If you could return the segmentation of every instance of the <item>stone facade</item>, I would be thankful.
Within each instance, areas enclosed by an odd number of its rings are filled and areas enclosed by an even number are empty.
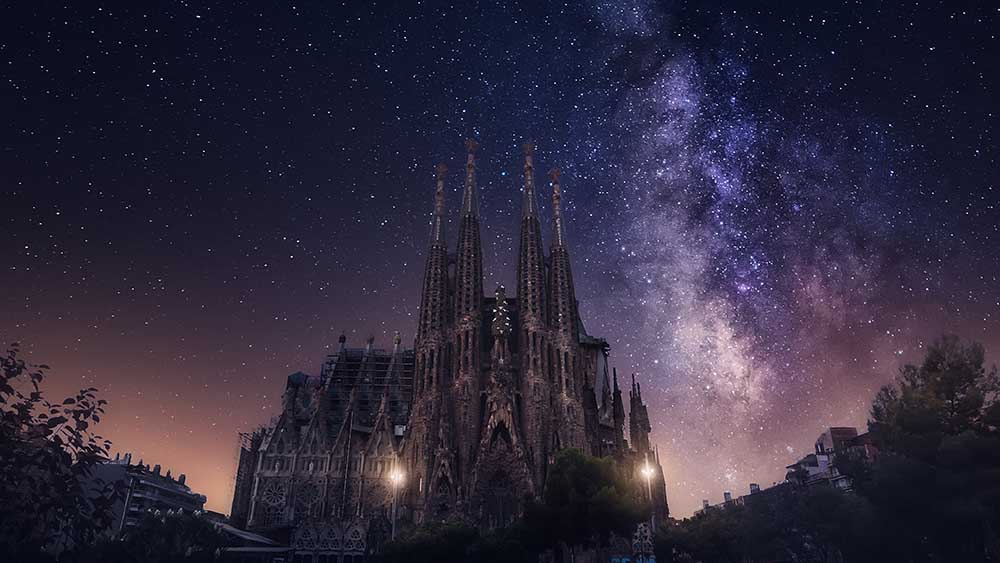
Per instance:
[[[272,425],[243,442],[233,520],[254,530],[286,530],[292,545],[311,553],[352,555],[373,551],[384,539],[393,519],[410,524],[455,517],[487,529],[507,525],[520,513],[524,499],[541,494],[550,462],[558,450],[572,446],[592,455],[616,457],[624,474],[635,477],[637,495],[652,496],[657,516],[667,517],[665,489],[657,454],[649,445],[650,422],[636,382],[630,394],[631,449],[624,437],[625,411],[616,371],[609,369],[607,341],[588,334],[580,317],[564,223],[559,171],[551,171],[553,225],[549,255],[544,253],[535,189],[533,147],[525,145],[524,182],[515,298],[502,285],[485,297],[476,175],[476,142],[468,141],[456,253],[449,254],[446,241],[445,166],[438,166],[432,220],[414,349],[402,350],[398,334],[392,352],[375,350],[371,341],[365,349],[347,349],[342,336],[340,353],[329,356],[318,379],[297,373],[288,378],[282,416]]]

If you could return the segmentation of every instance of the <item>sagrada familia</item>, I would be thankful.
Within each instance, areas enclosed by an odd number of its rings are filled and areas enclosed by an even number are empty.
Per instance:
[[[524,146],[524,180],[515,298],[500,285],[490,297],[484,296],[481,236],[476,176],[476,141],[467,141],[463,196],[455,254],[449,252],[446,238],[445,165],[437,168],[432,224],[414,349],[403,349],[398,332],[391,351],[375,348],[371,338],[365,348],[349,348],[341,335],[339,351],[327,357],[317,377],[298,372],[288,377],[281,415],[268,427],[243,435],[231,519],[238,526],[285,537],[297,554],[321,556],[330,561],[360,561],[384,543],[394,526],[457,518],[485,529],[506,526],[517,517],[526,498],[541,496],[549,467],[559,449],[578,448],[590,455],[615,458],[622,474],[636,484],[635,494],[651,498],[656,516],[667,518],[666,490],[658,453],[649,442],[650,422],[638,382],[630,382],[628,442],[625,436],[625,407],[615,370],[609,368],[609,346],[605,340],[588,334],[580,317],[566,235],[558,169],[551,172],[553,222],[548,256],[544,251],[534,179],[533,146]]]

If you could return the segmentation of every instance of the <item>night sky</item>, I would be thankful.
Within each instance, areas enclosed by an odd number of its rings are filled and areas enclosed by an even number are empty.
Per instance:
[[[465,137],[478,138],[486,288],[514,285],[523,142],[534,141],[545,226],[549,224],[547,169],[561,166],[569,242],[581,311],[588,332],[608,338],[620,377],[638,371],[664,465],[671,511],[680,517],[729,490],[742,495],[751,481],[770,486],[828,425],[864,425],[872,394],[939,334],[950,331],[985,343],[992,362],[1000,349],[1000,307],[996,116],[999,10],[975,4],[862,2],[839,7],[732,8],[637,1],[497,6],[473,2],[396,2],[374,7],[317,3],[209,7],[190,4],[5,2],[0,9],[0,342],[20,341],[29,359],[53,366],[47,385],[51,398],[91,384],[111,403],[99,430],[120,450],[183,473],[214,510],[229,512],[238,436],[277,415],[286,375],[297,370],[315,373],[342,331],[358,347],[370,333],[387,348],[396,329],[412,344],[437,162],[461,170]],[[451,174],[447,196],[454,242],[462,174]]]

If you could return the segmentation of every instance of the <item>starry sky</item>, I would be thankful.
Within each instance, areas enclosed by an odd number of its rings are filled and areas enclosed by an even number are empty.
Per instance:
[[[486,287],[514,283],[523,141],[535,141],[539,186],[548,167],[561,166],[568,238],[586,330],[608,339],[619,375],[639,374],[665,470],[672,512],[683,517],[708,500],[778,481],[827,425],[864,425],[872,394],[943,331],[984,342],[992,359],[1000,348],[1000,307],[996,116],[999,11],[987,3],[853,3],[837,6],[719,7],[699,2],[591,1],[563,3],[397,2],[371,6],[322,2],[203,6],[198,3],[3,3],[0,22],[0,343],[20,341],[29,359],[53,366],[46,387],[54,395],[93,385],[111,404],[100,430],[120,450],[187,475],[191,487],[208,495],[208,509],[229,512],[238,435],[276,416],[286,375],[299,370],[315,373],[342,331],[359,347],[369,334],[387,348],[396,329],[412,343],[437,163],[461,170],[465,137],[478,138]],[[461,177],[451,175],[447,195],[455,234]],[[550,205],[543,197],[543,224],[548,225]]]

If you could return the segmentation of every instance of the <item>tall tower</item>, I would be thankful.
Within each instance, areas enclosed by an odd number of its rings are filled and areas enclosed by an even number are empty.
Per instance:
[[[630,437],[632,448],[637,452],[644,454],[650,452],[649,435],[651,428],[647,408],[642,401],[641,392],[641,386],[635,380],[635,376],[633,373],[632,378],[632,387],[630,393],[630,410],[629,415]]]
[[[552,402],[557,406],[554,442],[555,447],[575,447],[586,448],[587,442],[584,435],[584,417],[581,400],[583,385],[578,363],[579,347],[579,330],[577,306],[569,253],[566,243],[559,168],[550,171],[552,186],[553,231],[549,262],[549,319],[553,356],[551,370],[552,393],[558,399]]]
[[[522,398],[522,422],[527,449],[536,483],[543,482],[548,456],[548,438],[551,434],[550,386],[546,371],[546,353],[548,342],[544,255],[534,182],[533,145],[527,142],[524,146],[524,180],[519,250],[517,268],[517,291],[519,320],[521,330],[519,336],[520,376],[520,390]]]
[[[440,341],[447,324],[448,298],[448,262],[445,235],[444,183],[448,168],[443,164],[439,164],[436,169],[436,185],[430,242],[425,268],[419,322],[417,329],[417,342]],[[423,389],[422,381],[417,380],[417,391]]]
[[[420,512],[432,505],[447,508],[454,505],[457,488],[454,455],[454,430],[450,408],[450,354],[452,344],[450,338],[448,260],[445,233],[444,185],[447,167],[440,163],[436,170],[436,187],[429,248],[426,261],[419,319],[415,343],[414,399],[411,411],[410,434],[403,457],[418,484],[415,506]]]
[[[620,452],[626,450],[626,445],[623,434],[625,418],[625,414],[621,391],[619,386],[616,369],[613,369],[613,393],[612,414],[614,423],[616,447]]]
[[[475,162],[475,152],[478,147],[476,140],[469,139],[466,144],[467,152],[466,172],[456,260],[455,281],[454,382],[452,390],[455,425],[462,430],[456,434],[459,479],[464,482],[467,478],[473,451],[477,444],[480,415],[481,373],[483,344],[481,331],[482,325],[483,292],[482,283],[482,256]]]

